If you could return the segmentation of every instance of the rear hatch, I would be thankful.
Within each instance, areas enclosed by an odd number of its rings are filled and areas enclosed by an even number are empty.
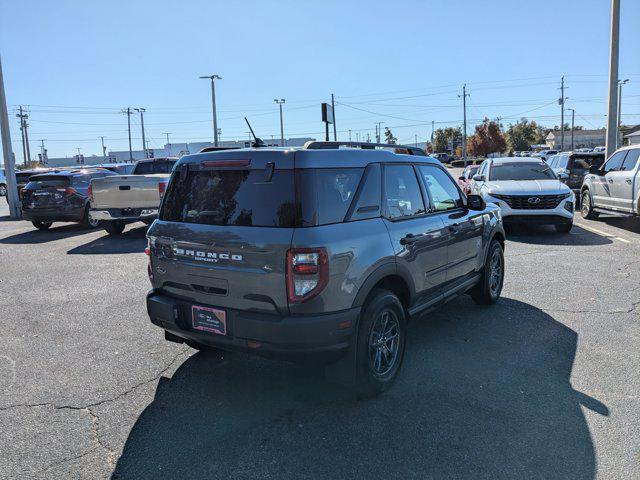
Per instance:
[[[284,313],[288,312],[285,264],[296,221],[293,163],[294,153],[288,152],[251,150],[208,153],[187,157],[175,170],[167,189],[158,220],[151,227],[148,234],[152,246],[154,270],[154,286],[165,294],[192,302],[220,307],[268,313]]]
[[[92,201],[92,208],[133,208],[156,207],[160,204],[160,189],[159,184],[165,184],[168,178],[169,174],[159,174],[155,175],[134,175],[110,176],[93,180],[91,184],[93,200]]]
[[[23,205],[33,208],[46,208],[55,207],[64,204],[67,197],[74,192],[70,187],[70,177],[62,175],[39,175],[26,185],[23,192]]]

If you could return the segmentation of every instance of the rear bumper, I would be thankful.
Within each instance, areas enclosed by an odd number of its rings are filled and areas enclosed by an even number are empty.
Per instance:
[[[50,222],[54,222],[58,221],[63,222],[78,222],[83,220],[85,208],[84,207],[74,208],[58,207],[54,208],[28,208],[23,205],[22,210],[22,216],[24,220],[33,221]]]
[[[147,294],[147,309],[151,322],[178,337],[227,350],[240,351],[292,361],[330,363],[338,360],[348,351],[360,312],[360,307],[321,315],[284,316],[229,309],[225,309],[227,316],[227,335],[222,336],[193,329],[191,321],[191,303],[151,291]]]
[[[125,221],[132,222],[140,220],[152,220],[158,217],[158,207],[151,207],[150,208],[122,209],[91,209],[89,214],[91,219],[101,221]]]

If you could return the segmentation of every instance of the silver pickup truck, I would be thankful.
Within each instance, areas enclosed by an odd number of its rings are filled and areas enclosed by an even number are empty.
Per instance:
[[[140,221],[150,225],[157,216],[159,205],[174,164],[177,158],[157,158],[138,161],[131,175],[114,176],[97,179],[91,182],[89,193],[91,209],[89,214],[91,219],[99,221],[101,225],[110,234],[120,234],[128,223]]]
[[[601,166],[594,165],[590,168],[589,173],[585,176],[581,190],[581,213],[584,218],[591,219],[597,218],[600,213],[612,213],[628,216],[640,216],[640,144],[619,149]]]

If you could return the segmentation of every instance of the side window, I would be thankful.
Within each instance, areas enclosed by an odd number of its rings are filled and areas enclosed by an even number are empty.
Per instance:
[[[419,185],[412,166],[408,165],[387,165],[385,168],[385,198],[387,214],[389,218],[393,219],[425,213],[426,212]]]
[[[368,166],[363,177],[361,186],[355,206],[351,215],[350,220],[359,220],[378,217],[380,216],[381,185],[381,169],[380,165],[375,164]]]
[[[620,151],[613,154],[605,164],[603,169],[604,173],[620,170],[624,157],[627,152],[625,151]]]
[[[634,170],[636,166],[638,159],[640,156],[640,149],[632,149],[634,150],[629,150],[622,164],[621,170],[628,171]]]
[[[557,161],[557,156],[552,156],[548,162],[549,167],[551,168],[555,168]]]
[[[88,188],[91,177],[91,174],[81,174],[73,177],[72,184],[75,188],[78,188],[83,189]]]
[[[436,167],[423,165],[418,168],[424,180],[431,197],[434,207],[436,211],[443,211],[458,208],[463,206],[463,201],[459,191],[452,179],[443,171]]]
[[[556,168],[559,168],[566,169],[568,164],[568,156],[564,155],[561,155],[556,157],[557,159],[557,163]]]
[[[478,175],[485,175],[486,178],[487,166],[488,164],[485,162],[484,161],[481,165],[481,166],[477,172]]]

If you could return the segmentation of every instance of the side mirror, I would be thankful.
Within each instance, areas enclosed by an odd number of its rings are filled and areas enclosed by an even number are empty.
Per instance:
[[[568,173],[564,172],[557,173],[559,180],[564,181],[562,180],[567,180],[569,177]]]
[[[474,181],[479,182],[484,182],[485,180],[485,179],[484,175],[481,175],[477,174],[472,177]]]
[[[600,175],[601,173],[600,167],[596,165],[591,165],[589,168],[589,173],[591,174]]]
[[[486,203],[481,195],[472,195],[467,195],[467,206],[469,210],[478,211],[483,211],[486,207]]]
[[[464,175],[462,175],[458,177],[458,180],[463,181],[467,180],[466,179]]]

